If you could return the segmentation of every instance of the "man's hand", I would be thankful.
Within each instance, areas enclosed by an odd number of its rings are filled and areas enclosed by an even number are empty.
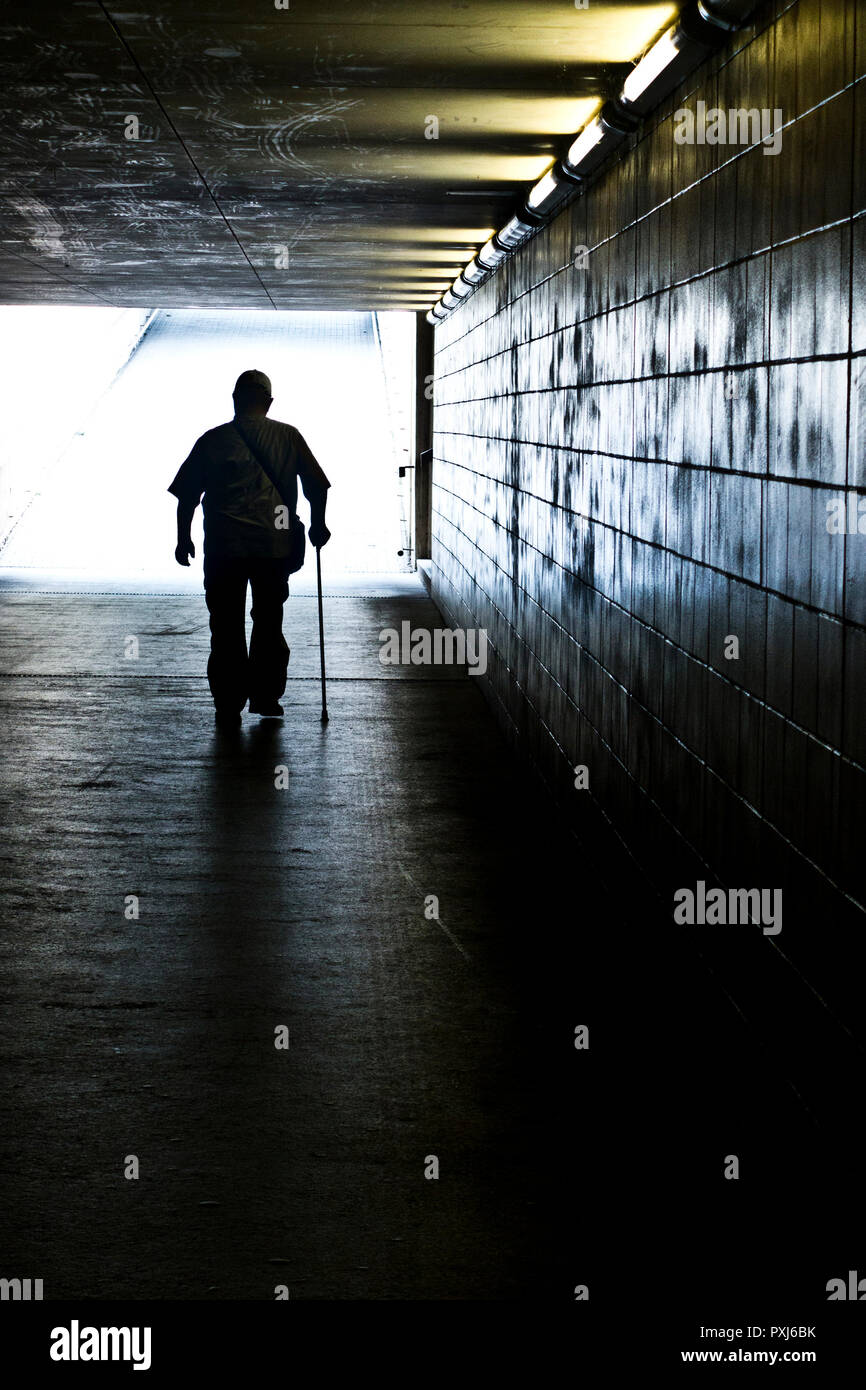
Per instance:
[[[311,524],[308,533],[311,544],[317,549],[325,545],[330,537],[331,533],[322,521]]]
[[[175,558],[178,564],[185,567],[189,567],[189,557],[195,557],[195,547],[190,538],[178,541],[175,551]]]

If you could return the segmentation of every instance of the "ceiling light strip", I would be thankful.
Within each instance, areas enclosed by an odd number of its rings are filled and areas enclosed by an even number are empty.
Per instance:
[[[498,266],[555,216],[572,192],[582,189],[612,153],[674,89],[738,28],[742,26],[756,6],[756,0],[697,0],[684,9],[677,20],[651,45],[626,78],[618,96],[604,103],[600,111],[574,136],[566,154],[552,165],[530,190],[521,210],[482,247],[426,316],[431,325],[439,323],[494,273]]]

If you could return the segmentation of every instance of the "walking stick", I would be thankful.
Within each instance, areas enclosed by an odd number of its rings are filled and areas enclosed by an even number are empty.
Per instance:
[[[317,567],[318,607],[321,670],[322,702],[321,723],[326,724],[329,720],[326,698],[326,684],[324,638],[321,563],[321,548],[316,546]]]

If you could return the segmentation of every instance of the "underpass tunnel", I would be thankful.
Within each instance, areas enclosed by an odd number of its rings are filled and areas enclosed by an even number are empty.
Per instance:
[[[412,547],[410,450],[415,326],[411,313],[313,313],[195,310],[120,311],[56,308],[41,311],[32,324],[25,309],[0,309],[5,347],[5,379],[19,409],[9,427],[6,532],[0,558],[5,577],[22,582],[96,582],[174,586],[182,576],[165,537],[172,534],[176,502],[165,489],[201,433],[233,417],[232,387],[247,363],[266,360],[274,382],[273,416],[293,421],[318,457],[329,458],[333,495],[331,514],[344,539],[328,570],[332,574],[401,571],[409,567]],[[59,415],[70,435],[60,439],[51,424],[55,382],[65,397]],[[90,354],[107,340],[115,350],[102,361]],[[202,556],[202,524],[199,510],[194,539]],[[198,572],[189,582],[198,591],[202,582]]]
[[[139,7],[49,3],[3,10],[0,218],[0,364],[9,395],[0,432],[5,862],[2,1278],[42,1278],[47,1300],[427,1300],[581,1302],[601,1323],[621,1298],[623,1270],[641,1267],[649,1311],[780,1304],[817,1313],[864,1257],[857,1097],[863,1084],[864,553],[864,15],[858,0],[701,0],[700,5],[485,0],[273,5],[152,0]],[[232,739],[213,726],[199,528],[192,567],[175,564],[172,478],[202,432],[230,419],[233,382],[248,368],[271,376],[274,418],[295,424],[329,477],[328,542],[321,552],[329,722],[324,721],[315,553],[290,583],[283,630],[291,650],[282,721],[245,716]]]

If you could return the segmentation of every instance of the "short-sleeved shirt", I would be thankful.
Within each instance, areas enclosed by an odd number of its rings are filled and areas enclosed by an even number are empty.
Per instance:
[[[264,417],[247,415],[237,417],[243,431],[267,461],[270,471],[280,484],[280,495],[231,422],[207,431],[197,441],[167,490],[179,499],[193,507],[202,501],[204,519],[205,553],[211,556],[279,558],[289,555],[290,535],[285,516],[285,505],[296,511],[299,478],[307,500],[319,497],[331,485],[301,434],[294,426]]]

